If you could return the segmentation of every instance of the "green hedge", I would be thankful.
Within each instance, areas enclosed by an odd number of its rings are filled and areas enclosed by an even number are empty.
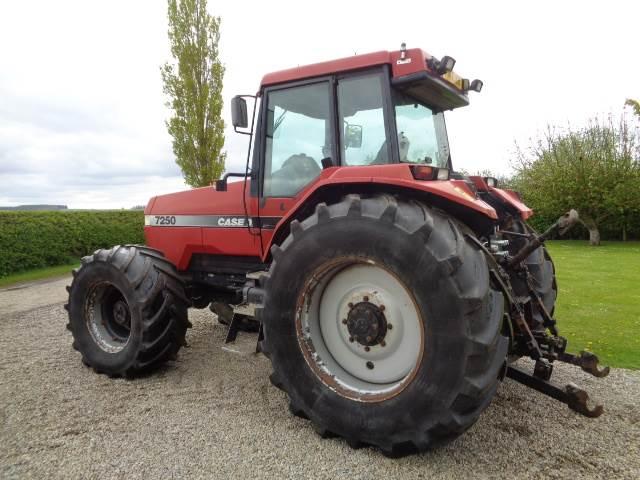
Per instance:
[[[0,277],[26,270],[66,264],[75,261],[99,248],[109,247],[117,244],[136,243],[144,243],[143,228],[144,216],[142,211],[16,211],[0,212]]]

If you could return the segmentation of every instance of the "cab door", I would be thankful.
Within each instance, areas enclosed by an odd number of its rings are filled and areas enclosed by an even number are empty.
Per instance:
[[[269,244],[276,224],[296,202],[301,192],[320,175],[323,159],[329,159],[336,165],[334,107],[332,83],[330,77],[310,82],[266,89],[263,98],[259,136],[262,141],[260,147],[259,189],[255,206],[261,225],[262,241],[264,246]]]

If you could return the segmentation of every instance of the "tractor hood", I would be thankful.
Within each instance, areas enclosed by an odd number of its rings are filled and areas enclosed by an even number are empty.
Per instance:
[[[229,182],[227,191],[216,191],[213,186],[204,187],[162,195],[151,198],[145,209],[145,216],[156,215],[205,215],[209,214],[226,215],[242,215],[244,211],[243,200],[244,181]],[[250,186],[247,184],[247,192]]]

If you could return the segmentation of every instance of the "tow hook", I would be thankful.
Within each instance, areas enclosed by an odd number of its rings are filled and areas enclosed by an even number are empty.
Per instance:
[[[564,362],[578,366],[584,371],[596,377],[601,378],[607,376],[611,370],[607,365],[601,369],[598,368],[599,364],[599,360],[597,356],[590,352],[582,351],[577,355],[574,355],[563,352],[558,355],[558,361]]]

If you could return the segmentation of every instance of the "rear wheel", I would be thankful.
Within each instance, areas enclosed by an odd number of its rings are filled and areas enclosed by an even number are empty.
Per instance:
[[[273,369],[272,382],[288,393],[292,412],[310,419],[322,435],[338,434],[354,446],[366,444],[380,447],[384,453],[395,456],[427,449],[458,436],[473,424],[492,399],[503,371],[509,341],[502,334],[503,296],[491,288],[486,260],[482,252],[464,236],[461,227],[444,215],[417,203],[398,202],[388,195],[367,199],[351,196],[335,206],[318,205],[315,214],[301,223],[292,222],[290,238],[272,251],[274,259],[266,283],[265,305],[256,311],[264,329],[263,351],[271,358]]]
[[[73,334],[73,347],[81,353],[83,362],[97,372],[115,376],[130,376],[147,372],[174,358],[184,343],[186,330],[190,325],[187,318],[187,309],[189,302],[184,293],[184,288],[172,264],[157,251],[144,246],[118,246],[108,250],[98,250],[92,255],[83,258],[81,267],[73,272],[74,276],[69,292],[69,303],[64,306],[69,312],[69,323],[67,327]]]

